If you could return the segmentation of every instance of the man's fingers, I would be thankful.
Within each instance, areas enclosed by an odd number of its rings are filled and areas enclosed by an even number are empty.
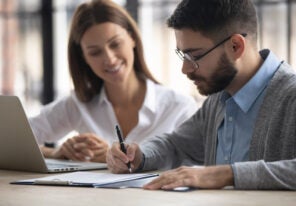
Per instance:
[[[179,168],[177,169],[166,172],[163,173],[160,177],[155,179],[149,183],[144,186],[144,189],[152,189],[150,190],[161,189],[170,190],[176,188],[176,187],[189,186],[190,182],[189,179],[184,176],[185,175],[186,175],[183,171],[185,170],[181,168]]]
[[[126,164],[130,161],[129,160],[127,156],[120,150],[120,146],[118,142],[114,143],[113,143],[112,147],[107,151],[107,156],[106,160],[108,165],[109,170],[113,173],[126,173],[128,172],[128,168]]]
[[[161,189],[163,185],[165,180],[163,176],[161,176],[153,180],[147,184],[142,187],[145,189],[152,190]]]
[[[120,146],[120,144],[116,142],[114,143],[113,144],[111,148],[111,153],[114,158],[119,160],[125,163],[125,164],[129,162],[130,161],[125,153],[121,151]]]
[[[107,156],[106,160],[108,164],[108,169],[113,173],[124,173],[128,171],[128,169],[125,163],[123,163],[120,159],[116,158],[113,157],[107,154]]]

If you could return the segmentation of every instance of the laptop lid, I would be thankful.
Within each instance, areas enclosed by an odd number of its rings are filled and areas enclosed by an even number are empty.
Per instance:
[[[53,168],[49,169],[41,152],[33,133],[19,98],[15,96],[0,96],[0,169],[4,169],[28,171],[45,173],[50,172],[61,172],[96,169],[103,169],[107,168],[106,163],[73,162],[71,161],[63,161],[55,160],[55,165]],[[59,165],[60,163],[64,166]]]

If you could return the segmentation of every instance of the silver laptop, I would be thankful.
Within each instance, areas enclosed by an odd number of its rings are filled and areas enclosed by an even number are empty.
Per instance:
[[[43,156],[40,150],[31,128],[19,98],[15,96],[0,96],[0,169],[16,170],[36,172],[46,173],[57,172],[65,172],[83,170],[106,169],[107,165],[104,163],[82,162],[64,160],[46,159]]]

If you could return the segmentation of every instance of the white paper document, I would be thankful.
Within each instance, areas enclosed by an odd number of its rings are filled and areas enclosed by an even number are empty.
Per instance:
[[[54,185],[83,186],[87,186],[98,187],[109,184],[124,182],[134,180],[144,179],[158,176],[158,174],[152,173],[125,174],[100,173],[92,172],[74,172],[72,173],[68,173],[50,176],[41,178],[22,180],[12,182],[12,184],[24,184],[47,185]]]

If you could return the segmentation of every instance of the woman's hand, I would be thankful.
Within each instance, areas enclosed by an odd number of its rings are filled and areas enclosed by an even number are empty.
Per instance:
[[[68,139],[58,148],[50,151],[48,148],[46,152],[44,148],[42,150],[44,154],[47,152],[47,155],[44,156],[53,158],[62,159],[69,159],[77,161],[85,161],[102,162],[106,162],[106,153],[109,147],[107,143],[101,138],[91,133],[83,133],[85,134],[80,134],[71,138]]]

